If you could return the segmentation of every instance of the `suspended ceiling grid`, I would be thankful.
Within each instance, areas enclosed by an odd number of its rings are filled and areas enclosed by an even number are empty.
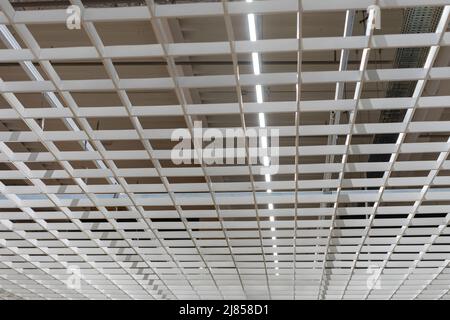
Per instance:
[[[257,0],[166,4],[148,3],[125,7],[94,6],[93,1],[70,1],[81,8],[83,20],[81,30],[67,30],[65,6],[28,8],[25,1],[0,2],[2,37],[0,53],[0,188],[2,195],[0,202],[0,298],[59,299],[448,299],[450,284],[449,213],[450,207],[449,70],[448,63],[450,1],[437,0],[369,1]],[[200,119],[205,127],[251,129],[263,126],[280,129],[280,172],[269,177],[259,174],[262,164],[226,165],[174,165],[170,158],[172,130],[191,127]],[[443,7],[434,33],[400,34],[403,9],[427,5]],[[394,69],[395,50],[408,47],[429,48],[423,67]],[[415,90],[410,97],[385,97],[389,83],[413,81]],[[373,30],[365,10],[372,4],[381,6],[382,28]],[[402,110],[403,120],[389,123],[379,121],[383,110]],[[81,287],[66,286],[74,267],[81,272]],[[375,135],[395,134],[396,143],[373,144]],[[254,14],[256,28],[253,40],[248,25],[248,14]],[[371,278],[381,286],[368,287],[367,280],[375,266],[381,271]],[[373,154],[390,154],[388,162],[369,161]],[[352,11],[355,16],[352,34],[344,37]],[[260,75],[254,68],[254,54],[260,59]],[[342,67],[341,53],[349,54],[346,68]],[[339,122],[330,122],[330,113],[340,115]]]

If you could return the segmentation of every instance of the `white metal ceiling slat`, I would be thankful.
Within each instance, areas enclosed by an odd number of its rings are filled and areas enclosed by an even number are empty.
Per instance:
[[[370,98],[370,99],[360,99],[358,106],[359,110],[377,110],[408,109],[413,98]],[[348,111],[354,109],[354,102],[350,99],[346,100],[302,100],[300,103],[303,112],[316,112],[337,110],[338,111]],[[187,113],[190,115],[239,114],[239,109],[238,104],[232,103],[221,103],[219,104],[191,104],[187,105]],[[243,112],[247,114],[257,113],[261,111],[268,113],[292,113],[296,111],[296,106],[295,102],[286,101],[272,102],[267,101],[260,104],[252,103],[247,103]],[[77,109],[77,117],[81,118],[102,117],[123,117],[128,115],[125,108],[118,106],[105,107],[85,107]],[[170,105],[168,106],[133,106],[131,113],[134,116],[168,116],[183,115],[180,105]],[[33,108],[33,110],[24,110],[22,114],[24,118],[44,118],[49,119],[56,118],[68,118],[72,116],[71,112],[65,109]],[[421,97],[416,108],[448,108],[450,96],[432,96],[428,97]],[[13,109],[0,110],[1,119],[20,119],[20,115]]]
[[[401,146],[400,152],[413,154],[416,153],[426,153],[441,152],[447,150],[449,144],[437,142],[435,143],[406,143]],[[345,153],[345,146],[341,145],[332,146],[327,145],[323,146],[299,146],[298,151],[304,156],[312,156],[332,154],[337,155],[341,155]],[[396,144],[385,144],[382,149],[375,145],[362,144],[358,145],[352,145],[349,150],[348,155],[383,154],[387,152],[393,153],[396,149]],[[133,150],[133,152],[125,151],[108,151],[104,152],[104,159],[111,160],[142,160],[149,159],[147,153],[143,150]],[[103,159],[100,153],[95,151],[62,151],[58,153],[58,159],[65,161],[76,160],[98,160]],[[23,152],[23,153],[11,155],[11,159],[15,161],[38,162],[57,160],[49,153],[31,153]],[[171,159],[171,150],[155,150],[154,159]],[[284,157],[288,156],[292,156],[296,154],[295,147],[280,147],[279,155]],[[38,141],[37,137],[17,140],[9,138],[9,135],[5,135],[4,142],[33,142]],[[232,148],[217,148],[224,154],[231,152]],[[206,155],[203,159],[217,159],[219,156],[211,155]],[[191,159],[195,159],[194,149],[186,149],[191,155]],[[64,138],[64,141],[77,141],[77,139]],[[9,159],[3,154],[0,159],[5,160]],[[239,159],[244,158],[236,154],[234,158]],[[48,139],[52,141],[57,141],[58,139],[53,140]],[[255,148],[250,148],[250,150],[255,150]],[[235,150],[239,151],[240,147]],[[402,168],[401,166],[396,168]]]
[[[158,177],[157,169],[147,168],[145,172],[139,171],[142,169],[118,169],[114,172],[107,169],[72,169],[70,174],[63,170],[30,170],[28,174],[22,174],[21,172],[12,170],[0,170],[0,178],[5,179],[26,179],[27,177],[33,179],[61,179],[73,177],[78,178],[112,177],[112,176],[125,177]],[[434,161],[404,161],[393,164],[393,171],[430,170],[435,170],[437,167]],[[382,171],[388,169],[390,164],[383,162],[360,163],[349,163],[345,165],[346,172]],[[338,172],[342,169],[342,164],[325,164],[307,164],[299,165],[299,173]],[[241,166],[225,166],[221,167],[214,167],[208,168],[208,174],[214,176],[227,175],[231,176],[248,174],[248,169]],[[194,167],[188,168],[166,168],[162,170],[165,176],[202,176],[201,169]],[[295,165],[279,165],[280,173],[286,174],[295,172]],[[258,174],[262,166],[256,166],[252,168],[254,174]],[[445,161],[442,168],[446,170],[450,168],[450,161]],[[443,183],[448,180],[441,180]]]
[[[414,46],[429,46],[436,45],[437,38],[433,32],[425,34],[407,34],[375,35],[372,39],[371,47],[376,49],[409,47]],[[305,38],[301,40],[304,51],[314,51],[340,49],[362,49],[367,40],[366,36],[353,36],[349,37],[319,37]],[[281,52],[297,52],[297,39],[261,39],[254,41],[241,40],[235,42],[236,53],[247,53],[256,52],[260,53]],[[200,43],[173,43],[167,44],[168,55],[177,57],[227,54],[231,53],[226,42],[210,42]],[[126,58],[163,57],[163,51],[160,44],[151,44],[149,45],[109,46],[104,46],[104,57],[113,59]],[[57,48],[42,48],[39,54],[39,59],[55,61],[88,60],[98,59],[99,56],[94,47],[83,47]],[[17,62],[36,59],[29,49],[0,49],[0,62]],[[450,32],[446,32],[442,41],[442,46],[448,46],[450,42]]]
[[[337,82],[357,82],[362,75],[365,82],[377,82],[417,80],[440,80],[450,78],[450,67],[434,67],[431,71],[427,72],[423,69],[416,68],[396,69],[387,69],[356,71],[324,71],[302,72],[302,82],[306,84],[319,84]],[[209,76],[186,76],[177,78],[181,88],[199,88],[234,87],[234,79],[232,75],[211,75]],[[296,73],[267,73],[258,75],[244,74],[240,76],[242,85],[247,86],[253,86],[257,84],[266,85],[282,85],[297,84],[297,78]],[[97,79],[93,80],[61,80],[60,90],[64,91],[79,92],[106,91],[114,91],[115,87],[112,80],[102,79]],[[49,81],[2,81],[0,84],[0,93],[6,93],[15,92],[19,93],[38,92],[48,92],[57,91],[55,86]],[[169,78],[152,78],[142,79],[121,79],[118,84],[118,90],[174,89],[174,82]]]
[[[0,134],[4,142],[16,142],[20,141],[29,142],[34,142],[40,140],[49,142],[60,141],[73,141],[86,140],[88,136],[85,132],[78,132],[56,131],[43,133],[41,138],[32,132],[24,131],[12,133],[5,132]],[[405,125],[402,123],[392,123],[388,124],[376,123],[370,123],[366,124],[355,124],[354,129],[355,133],[361,135],[370,135],[384,133],[399,133],[405,131]],[[309,125],[303,126],[299,136],[323,136],[331,134],[347,134],[350,129],[348,125],[341,124],[339,125]],[[140,140],[140,135],[132,130],[97,130],[91,132],[92,141],[105,140]],[[445,132],[450,124],[450,121],[418,121],[411,124],[406,130],[407,133],[436,132]],[[144,139],[165,140],[171,140],[172,133],[174,129],[148,129],[142,130],[142,136]],[[295,126],[273,126],[267,128],[279,130],[280,137],[295,137]],[[376,153],[369,149],[375,147],[354,145],[351,152],[368,153]],[[228,128],[216,128],[217,131],[225,134]],[[426,143],[421,143],[416,146],[421,148]],[[409,152],[416,148],[410,146]],[[436,148],[436,146],[430,145],[430,149]],[[257,127],[249,127],[249,129],[257,129]],[[204,128],[201,133],[205,132],[206,128]],[[161,154],[162,150],[157,153]]]

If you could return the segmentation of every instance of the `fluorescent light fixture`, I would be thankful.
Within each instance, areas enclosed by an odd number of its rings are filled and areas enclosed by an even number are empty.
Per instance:
[[[278,263],[278,260],[275,260],[274,263]]]
[[[274,222],[274,216],[270,216],[270,221],[273,222]]]
[[[273,210],[273,208],[274,208],[272,203],[268,203],[270,204],[268,206],[269,210]],[[273,218],[272,216],[271,218]]]
[[[276,237],[272,236],[272,240],[276,240]]]
[[[274,252],[273,255],[276,256],[278,255],[277,252]]]
[[[248,14],[248,21],[250,37],[250,41],[256,41],[257,39],[256,27],[255,14]],[[255,75],[260,75],[260,67],[259,54],[256,52],[252,52],[252,57],[253,71]],[[257,103],[263,103],[263,94],[261,85],[256,85],[256,91]],[[265,128],[266,126],[265,117],[264,113],[259,113],[259,123],[260,127]],[[261,142],[262,148],[267,148],[268,143],[267,142],[267,137],[262,137]],[[264,166],[268,166],[270,162],[266,156],[263,160]],[[270,175],[266,174],[265,177],[266,182],[270,182]],[[247,0],[247,2],[253,2],[248,0]]]
[[[279,273],[276,273],[276,276],[279,276]]]
[[[249,14],[247,15],[249,28],[250,40],[252,41],[256,41],[257,39],[256,26],[255,15],[253,14]]]
[[[22,48],[13,35],[5,25],[1,24],[0,27],[0,35],[3,39],[7,47],[11,47],[13,49],[18,50],[22,49]],[[24,70],[31,79],[37,81],[43,81],[44,79],[38,70],[31,61],[22,61],[20,63]],[[44,92],[43,94],[49,103],[53,108],[57,108],[64,109],[64,107],[60,101],[57,97],[54,92]],[[64,118],[63,121],[74,131],[80,131],[80,129],[72,118]],[[100,169],[104,169],[108,168],[104,162],[100,160],[95,160]],[[90,142],[85,142],[85,148],[89,151],[95,151],[95,149]],[[113,184],[117,184],[116,178],[108,177],[107,179]]]
[[[267,193],[272,193],[272,190],[271,189],[267,189]]]
[[[255,15],[251,13],[247,15],[249,29],[250,41],[257,41],[256,20]],[[260,75],[260,67],[259,54],[256,52],[252,52],[252,57],[253,71],[255,75]],[[263,96],[262,86],[259,84],[255,86],[256,92],[257,103],[263,103],[264,99]],[[266,126],[265,116],[264,113],[259,113],[259,124],[261,128],[265,128]],[[262,148],[267,148],[268,144],[267,137],[261,137],[261,144]],[[263,157],[263,162],[264,166],[269,166],[271,160],[267,157]],[[269,174],[265,174],[265,181],[270,183],[271,179]],[[272,210],[273,208],[273,204],[269,204],[269,209]],[[253,2],[253,0],[246,0],[246,2]],[[266,192],[271,193],[270,188]]]
[[[274,229],[276,228],[272,227],[269,229],[273,232],[276,230]]]
[[[265,114],[263,113],[259,113],[258,115],[259,119],[259,123],[260,127],[265,128],[266,124],[265,119]],[[267,137],[263,136],[264,137],[261,137],[266,139],[265,144],[266,142],[266,148],[267,146]],[[265,148],[264,145],[263,148]],[[261,140],[263,140],[262,138]]]
[[[256,85],[256,89],[257,103],[263,103],[263,99],[262,86],[260,85]]]
[[[274,248],[278,247],[276,245],[272,245],[273,249]]]
[[[264,149],[268,147],[268,143],[267,136],[262,136],[261,139],[261,147]],[[260,125],[261,123],[265,125],[265,121],[264,114],[262,113],[260,113]],[[262,119],[263,123],[261,121]],[[266,158],[268,157],[263,157]]]
[[[259,75],[260,73],[260,66],[259,57],[258,53],[254,52],[253,51],[252,55],[253,71],[255,75]]]

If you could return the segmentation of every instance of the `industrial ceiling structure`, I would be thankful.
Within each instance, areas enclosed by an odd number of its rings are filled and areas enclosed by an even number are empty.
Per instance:
[[[450,31],[450,0],[371,0],[111,1],[77,0],[65,1],[13,0],[0,1],[0,299],[450,299]],[[232,154],[233,163],[212,163],[201,160],[180,164],[173,161],[174,133],[179,128],[193,135],[198,122],[202,130],[223,133],[228,129],[250,130],[269,129],[278,134],[277,144],[267,137],[259,148],[277,148],[277,170],[269,174],[263,170],[275,162],[273,154],[256,163],[251,161],[248,141],[243,146],[244,155]],[[199,159],[204,145],[192,143],[192,160]],[[237,145],[223,146],[223,150],[239,151]]]

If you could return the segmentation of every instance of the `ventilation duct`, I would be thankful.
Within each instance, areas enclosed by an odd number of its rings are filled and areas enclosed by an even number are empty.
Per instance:
[[[401,33],[405,34],[428,33],[434,32],[436,28],[443,9],[439,7],[418,7],[404,10],[404,21],[402,25]],[[398,48],[396,54],[394,61],[393,68],[420,68],[424,65],[429,49],[430,48],[416,48]],[[400,82],[393,82],[389,84],[386,93],[386,97],[411,97],[417,82],[415,81],[404,81]],[[380,117],[380,123],[397,122],[402,122],[406,111],[404,109],[398,110],[382,110]],[[399,134],[379,134],[374,137],[373,144],[380,144],[395,143]],[[388,162],[391,154],[374,154],[369,156],[369,162]],[[368,178],[378,178],[382,176],[384,172],[370,172],[366,174]]]

